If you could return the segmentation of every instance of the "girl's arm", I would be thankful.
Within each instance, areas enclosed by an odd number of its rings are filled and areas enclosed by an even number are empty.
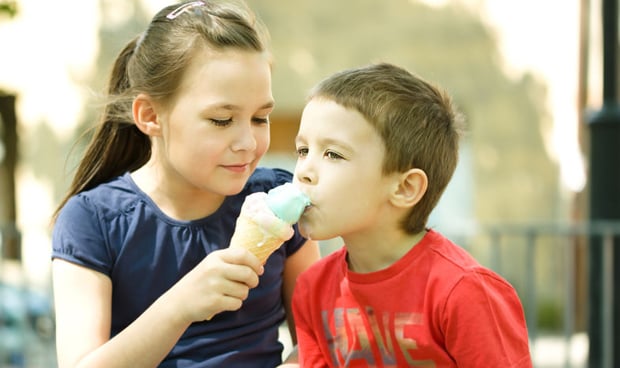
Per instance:
[[[56,329],[58,368],[87,367],[91,368],[102,367],[108,368],[123,367],[156,367],[167,355],[190,324],[195,321],[208,320],[221,311],[238,309],[247,296],[249,289],[258,285],[258,275],[262,273],[260,262],[246,250],[228,248],[211,254],[150,306],[146,311],[122,332],[110,339],[111,324],[112,286],[111,280],[104,274],[58,259],[53,261],[53,282],[56,316]]]
[[[59,367],[156,367],[172,348],[183,332],[189,325],[188,321],[183,321],[175,311],[170,309],[170,305],[157,301],[138,319],[127,329],[110,341],[111,311],[111,298],[112,288],[110,279],[101,273],[61,260],[53,260],[53,277],[57,332],[56,330],[57,351]]]
[[[285,305],[288,328],[294,348],[291,354],[284,363],[289,364],[297,363],[296,344],[297,342],[295,330],[295,325],[292,310],[292,296],[297,276],[320,258],[319,246],[317,241],[309,240],[296,252],[287,258],[284,270],[283,279],[283,298]],[[287,365],[290,367],[296,366],[294,365]]]

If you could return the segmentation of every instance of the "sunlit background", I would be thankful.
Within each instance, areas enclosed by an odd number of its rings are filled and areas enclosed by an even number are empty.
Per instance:
[[[587,163],[583,148],[584,112],[602,105],[600,1],[564,0],[318,0],[299,2],[280,0],[247,0],[270,30],[275,63],[274,84],[273,144],[263,164],[293,169],[292,140],[307,90],[320,79],[341,69],[376,61],[388,61],[400,64],[449,90],[468,118],[469,132],[465,140],[457,173],[429,224],[459,240],[474,237],[486,227],[505,224],[555,223],[570,224],[585,220],[585,189],[587,185]],[[152,14],[169,2],[160,0],[113,0],[57,1],[20,0],[15,16],[0,15],[0,93],[15,94],[19,147],[15,179],[16,228],[21,236],[21,260],[0,259],[0,281],[23,284],[50,296],[50,217],[69,183],[82,145],[73,146],[79,134],[94,123],[97,113],[96,97],[103,86],[112,61],[123,44],[144,28]],[[534,267],[505,261],[524,252],[508,249],[499,262],[485,246],[462,241],[485,264],[496,266],[516,287],[525,300],[528,286],[522,275]],[[547,344],[534,351],[538,367],[562,366],[568,359],[575,367],[584,362],[586,350],[572,341],[553,351],[553,340],[539,341]],[[534,305],[539,322],[548,302],[562,318],[565,294],[553,294],[560,280],[545,270],[534,280],[539,294]],[[325,244],[325,253],[340,245],[337,239]],[[537,255],[552,262],[553,251],[542,251]],[[563,269],[550,263],[534,269]],[[549,331],[562,333],[562,326],[553,325]],[[50,366],[45,359],[31,366]],[[583,331],[577,316],[575,331]],[[5,155],[0,142],[0,163]]]

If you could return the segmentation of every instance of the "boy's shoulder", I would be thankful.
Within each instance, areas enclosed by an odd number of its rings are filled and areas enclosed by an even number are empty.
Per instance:
[[[494,270],[482,264],[464,248],[456,244],[436,231],[429,231],[429,237],[432,241],[429,248],[433,255],[433,271],[437,277],[446,280],[450,279],[454,282],[462,282],[462,280],[472,280],[477,283],[483,278],[487,280],[492,280],[500,285],[507,286],[512,289],[512,286],[504,277]]]
[[[481,267],[478,261],[464,248],[456,244],[439,232],[435,230],[429,229],[424,239],[428,249],[437,257],[444,260],[446,262],[461,268],[467,269],[475,267]]]

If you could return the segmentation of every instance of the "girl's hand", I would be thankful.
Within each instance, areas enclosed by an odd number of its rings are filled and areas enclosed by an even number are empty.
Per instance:
[[[264,271],[263,267],[258,259],[247,250],[239,248],[226,248],[211,253],[169,290],[171,301],[178,305],[180,316],[190,323],[205,320],[210,320],[214,315],[223,311],[231,311],[238,310],[248,295],[250,289],[258,285],[259,277]]]

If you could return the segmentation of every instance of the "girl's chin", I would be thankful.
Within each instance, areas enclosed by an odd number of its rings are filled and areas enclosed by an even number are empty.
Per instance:
[[[240,193],[245,187],[249,179],[249,175],[248,177],[243,177],[235,178],[235,180],[231,180],[227,181],[225,185],[226,187],[226,195],[235,195]]]

